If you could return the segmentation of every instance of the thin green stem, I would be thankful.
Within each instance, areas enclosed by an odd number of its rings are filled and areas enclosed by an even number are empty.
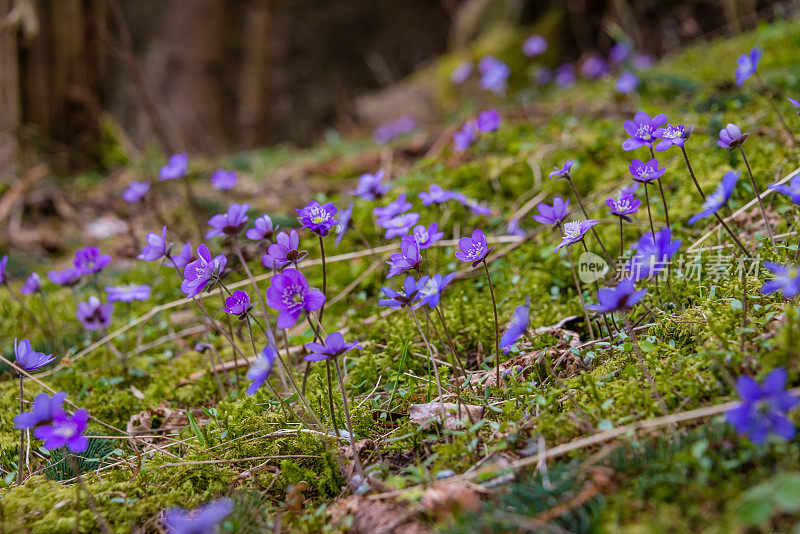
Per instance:
[[[775,245],[773,234],[763,204],[759,190],[757,186],[748,160],[741,144],[739,146],[740,152],[746,165],[753,189],[755,193],[770,240],[771,244]]]
[[[496,362],[496,377],[497,387],[501,388],[500,363],[500,355],[499,342],[500,338],[499,329],[499,322],[495,296],[494,293],[493,286],[487,264],[484,257],[482,261],[490,291],[493,307],[495,327],[495,336]]]
[[[326,372],[328,391],[329,408],[330,416],[334,434],[337,438],[340,436],[336,418],[335,407],[333,397],[331,373],[330,360],[326,359]],[[343,399],[343,403],[346,407],[346,398],[342,390]],[[352,441],[353,434],[351,429],[350,433]]]
[[[356,472],[363,477],[364,473],[362,468],[355,441],[355,437],[348,405],[348,400],[344,384],[344,381],[338,359],[334,358],[333,360],[337,374],[343,402],[343,406],[351,442],[352,455]]]
[[[323,237],[320,235],[318,235],[319,240],[321,256],[321,263],[323,279],[323,286],[322,290],[323,296],[324,294],[327,300],[327,284],[326,265],[326,261]],[[325,302],[323,302],[321,308],[320,306],[319,319],[321,324],[324,312]]]
[[[431,364],[433,365],[439,399],[443,399],[443,393],[439,376],[438,367],[437,363],[433,358],[432,350],[428,340],[420,324],[413,308],[409,306],[408,309],[421,335],[426,346],[428,363],[428,392],[430,388],[431,377],[430,374]],[[428,397],[428,401],[430,401],[430,397]]]
[[[18,470],[17,476],[18,485],[22,485],[24,479],[25,469],[24,444],[25,430],[20,429],[20,438]],[[19,395],[20,413],[24,413],[24,397],[23,384],[24,376],[20,373],[19,380]]]
[[[569,184],[574,195],[585,218],[585,219],[589,219],[589,215],[585,208],[569,175],[566,176],[566,177]],[[607,260],[612,267],[614,267],[615,263],[608,252],[594,227],[590,228],[601,247]]]
[[[582,292],[572,256],[571,251],[567,247],[568,259],[569,257],[574,282],[584,313],[585,319],[589,332],[591,339],[594,340],[595,338],[592,325]]]

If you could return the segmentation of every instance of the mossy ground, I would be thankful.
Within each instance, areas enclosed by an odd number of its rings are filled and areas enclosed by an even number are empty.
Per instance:
[[[508,219],[534,197],[571,196],[566,182],[547,180],[548,169],[570,157],[579,160],[573,175],[576,187],[599,220],[599,235],[610,248],[619,247],[619,228],[605,213],[603,199],[629,182],[628,162],[643,153],[624,153],[622,122],[641,109],[696,128],[686,147],[702,187],[710,193],[729,168],[744,170],[739,157],[715,146],[716,131],[730,121],[753,133],[745,148],[761,189],[797,168],[798,152],[789,148],[777,120],[754,80],[737,89],[731,82],[736,57],[756,44],[766,51],[759,70],[776,95],[800,96],[800,25],[792,21],[765,26],[741,37],[695,46],[643,73],[638,96],[617,96],[610,82],[580,83],[572,89],[540,93],[522,88],[514,102],[497,103],[505,118],[500,132],[483,138],[464,155],[446,149],[422,157],[403,155],[389,198],[405,191],[427,223],[437,220],[448,238],[480,227],[489,234],[503,234]],[[223,395],[210,374],[188,381],[193,372],[208,368],[208,354],[194,351],[197,341],[210,342],[226,361],[234,357],[222,335],[204,333],[170,337],[171,333],[202,324],[202,318],[189,303],[162,311],[113,341],[119,350],[152,345],[129,359],[127,374],[111,349],[104,345],[79,359],[65,358],[61,370],[42,379],[102,421],[122,430],[134,414],[163,405],[175,410],[206,408],[199,436],[189,428],[170,434],[169,453],[139,451],[120,438],[106,462],[127,461],[84,477],[102,513],[115,531],[157,530],[160,511],[169,506],[193,506],[222,495],[232,495],[237,507],[223,531],[256,533],[279,521],[283,529],[313,532],[340,528],[329,525],[325,507],[346,491],[338,453],[328,438],[301,431],[296,416],[285,413],[265,387],[251,398],[233,388]],[[553,368],[561,339],[552,335],[530,335],[508,357],[549,348],[549,356],[506,381],[506,387],[464,391],[466,403],[491,404],[483,423],[458,432],[419,428],[408,420],[408,406],[428,399],[426,351],[411,317],[401,312],[380,316],[377,301],[385,280],[380,266],[325,310],[327,331],[347,327],[364,348],[343,358],[356,435],[375,441],[378,450],[363,457],[371,472],[393,489],[429,482],[442,470],[465,471],[490,453],[514,457],[541,435],[549,447],[582,435],[663,414],[627,338],[571,350],[571,368]],[[786,530],[798,523],[798,511],[771,505],[750,489],[798,468],[798,441],[752,446],[716,418],[687,431],[668,427],[657,437],[625,438],[607,464],[615,471],[613,491],[601,492],[557,520],[571,530],[710,532],[745,529]],[[650,284],[644,303],[652,315],[635,310],[629,320],[652,325],[638,336],[644,358],[670,414],[732,399],[731,378],[745,373],[761,376],[778,365],[788,369],[790,384],[800,383],[796,332],[800,323],[794,304],[758,294],[764,271],[747,277],[748,321],[741,329],[742,280],[732,275],[708,276],[716,262],[708,251],[699,256],[707,277],[673,276],[670,285]],[[39,350],[79,352],[91,342],[74,318],[75,303],[107,285],[136,282],[154,286],[150,301],[117,306],[112,330],[181,295],[173,269],[120,260],[95,280],[75,289],[48,292],[49,321],[37,296],[24,301],[43,326],[39,328],[13,300],[2,298],[5,356],[13,360],[8,339],[30,337]],[[18,411],[17,384],[8,371],[0,385],[0,461],[8,487],[0,491],[0,518],[6,531],[57,532],[96,530],[96,518],[74,486],[49,480],[41,474],[48,458],[34,447],[32,458],[38,474],[14,488],[19,438],[10,421]],[[532,329],[582,314],[566,255],[552,252],[558,236],[541,226],[528,241],[489,265],[502,323],[530,295]],[[541,475],[524,472],[507,488],[490,497],[482,514],[462,516],[454,528],[464,531],[521,527],[503,519],[511,506],[519,516],[535,516],[583,488],[587,475],[580,462],[597,450],[587,450],[549,466],[555,482],[544,486]],[[487,281],[477,272],[450,285],[441,306],[459,352],[473,370],[493,368],[494,323]],[[282,149],[232,156],[223,163],[250,175],[265,176],[292,162],[342,160],[334,171],[308,179],[321,187],[314,198],[346,207],[356,165],[348,166],[348,157],[375,150],[369,142],[333,140],[305,153]],[[685,223],[701,206],[678,151],[659,154],[673,227],[685,250],[710,227]],[[461,207],[423,208],[415,195],[435,183],[489,204],[494,215],[480,219]],[[369,214],[374,204],[356,200],[351,231],[328,256],[384,244]],[[328,264],[329,301],[387,254],[365,255]],[[786,262],[796,254],[796,236],[772,249],[757,220],[736,224],[741,236],[760,245],[761,258]],[[328,418],[324,365],[314,365],[308,380],[309,402],[324,419]],[[450,272],[461,269],[450,246],[427,250],[428,272]],[[770,210],[780,215],[775,233],[787,232],[793,213],[784,200],[770,197]],[[447,359],[435,316],[420,315],[434,346]],[[752,186],[743,178],[729,205],[734,211],[753,197]],[[646,231],[646,216],[625,227],[626,245]],[[211,213],[222,211],[229,200],[205,196],[201,203]],[[232,325],[242,351],[251,355],[246,327]],[[781,97],[774,100],[797,132],[800,121]],[[230,253],[228,283],[246,278]],[[319,266],[303,268],[313,287],[322,286]],[[312,340],[311,330],[292,331],[292,346]],[[311,259],[320,257],[317,242],[307,236],[303,243]],[[191,217],[178,206],[169,215],[191,228]],[[271,212],[284,226],[292,223],[289,209]],[[519,213],[521,227],[534,231],[528,210]],[[588,332],[580,319],[570,324],[586,342]],[[654,198],[653,215],[663,226],[664,210]],[[30,398],[43,389],[28,380],[25,395]],[[448,521],[431,514],[424,519],[443,528]],[[205,300],[208,310],[219,309],[216,293]],[[94,434],[112,436],[114,432],[93,423]],[[131,164],[137,173],[157,163]],[[261,209],[259,198],[248,198],[254,211]],[[217,241],[211,247],[219,252],[230,245]],[[263,273],[256,254],[250,268]],[[594,287],[588,287],[584,297],[594,302]],[[441,367],[443,383],[451,374]],[[85,188],[101,186],[88,179]]]

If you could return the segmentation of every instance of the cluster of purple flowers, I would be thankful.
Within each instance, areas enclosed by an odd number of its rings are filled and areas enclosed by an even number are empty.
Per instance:
[[[56,393],[51,397],[43,392],[35,397],[31,411],[21,413],[14,418],[14,428],[22,430],[33,430],[34,436],[42,441],[46,449],[55,450],[65,446],[74,453],[84,452],[88,446],[88,439],[84,434],[87,425],[89,414],[85,409],[77,410],[73,415],[69,415],[63,410],[62,406],[66,397],[66,393]]]
[[[505,63],[490,55],[482,57],[478,64],[478,71],[480,75],[480,86],[484,89],[488,90],[498,95],[502,95],[508,90],[508,78],[510,74],[510,69]]]
[[[402,135],[409,133],[415,129],[416,122],[413,116],[409,115],[405,115],[396,120],[387,122],[379,126],[373,133],[373,139],[380,144],[385,144]]]
[[[454,134],[453,139],[455,150],[460,152],[466,150],[476,142],[481,133],[486,134],[496,131],[500,126],[502,119],[498,111],[494,109],[490,109],[485,111],[480,112],[475,120],[470,120],[464,123],[461,129]]]

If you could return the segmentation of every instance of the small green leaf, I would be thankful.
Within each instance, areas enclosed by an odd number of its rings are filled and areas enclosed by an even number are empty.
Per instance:
[[[800,473],[785,473],[776,477],[774,488],[773,498],[779,509],[785,512],[792,513],[800,510]]]
[[[191,429],[197,439],[200,446],[205,448],[206,444],[205,437],[201,431],[194,418],[190,411],[187,408],[186,413],[188,418]]]
[[[639,344],[640,349],[644,352],[646,353],[650,353],[655,352],[656,348],[654,344],[651,342],[646,340],[642,340]]]
[[[764,498],[758,498],[756,499],[748,500],[742,503],[738,511],[740,519],[747,525],[757,525],[766,521],[772,516],[773,512],[772,505],[768,499]]]
[[[738,311],[742,310],[742,303],[739,299],[732,298],[730,301],[731,310]]]

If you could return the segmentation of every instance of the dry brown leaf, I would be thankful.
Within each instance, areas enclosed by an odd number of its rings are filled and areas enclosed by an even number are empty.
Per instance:
[[[470,511],[474,512],[479,510],[481,502],[478,492],[465,482],[451,482],[443,481],[432,484],[426,491],[421,500],[422,506],[439,515],[446,515],[461,511]]]
[[[331,525],[343,527],[345,518],[352,517],[352,523],[347,531],[353,534],[427,534],[431,530],[416,518],[417,513],[406,506],[399,505],[392,502],[368,500],[360,496],[355,495],[336,501],[327,508]]]

